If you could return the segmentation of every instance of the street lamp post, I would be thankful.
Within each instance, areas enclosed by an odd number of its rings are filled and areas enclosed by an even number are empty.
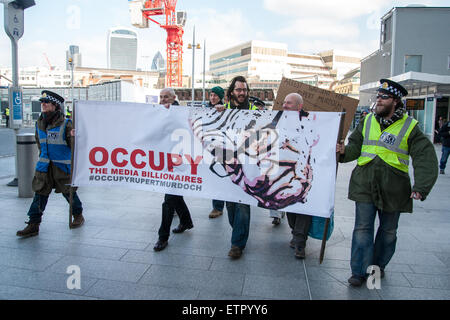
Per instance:
[[[19,130],[23,124],[23,99],[22,89],[19,85],[18,49],[18,41],[23,36],[24,30],[24,10],[35,5],[34,0],[17,0],[13,1],[3,0],[0,2],[4,4],[4,29],[11,41],[12,55],[12,86],[8,89],[9,97],[10,119],[9,123],[10,127],[15,130],[15,140],[17,143],[17,135]],[[18,163],[16,154],[15,169],[15,178],[6,185],[10,186],[18,186],[18,176],[17,171]]]
[[[71,71],[71,99],[72,111],[73,113],[74,99],[74,66],[73,57],[69,57],[68,61]],[[66,112],[67,114],[67,109]]]
[[[205,64],[206,46],[206,41],[204,38],[203,51],[203,79],[202,84],[203,82],[202,97],[202,103],[205,104]]]
[[[195,27],[194,25],[193,32],[193,40],[192,44],[188,44],[188,49],[192,49],[192,73],[191,82],[192,86],[191,101],[192,106],[194,106],[195,85],[194,77],[195,69],[195,49],[201,49],[200,44],[196,44],[195,41]]]

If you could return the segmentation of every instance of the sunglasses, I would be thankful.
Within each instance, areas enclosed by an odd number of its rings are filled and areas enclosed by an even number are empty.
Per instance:
[[[380,99],[379,98],[383,100],[386,100],[392,98],[394,97],[387,94],[380,94],[382,95],[378,94],[380,95],[376,95],[376,99]]]

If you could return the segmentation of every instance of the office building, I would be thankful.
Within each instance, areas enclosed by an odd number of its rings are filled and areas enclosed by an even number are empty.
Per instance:
[[[343,76],[346,72],[359,66],[359,59],[356,54],[349,55],[345,53],[332,50],[323,52],[322,54],[306,54],[289,52],[286,44],[282,43],[252,40],[216,53],[210,56],[210,67],[208,72],[212,79],[210,85],[218,85],[226,86],[234,76],[241,75],[247,78],[247,80],[252,88],[271,89],[277,89],[282,78],[285,77],[299,81],[325,89],[330,89],[330,87],[337,79],[338,74]]]
[[[375,102],[375,94],[381,78],[388,78],[401,84],[410,92],[404,101],[409,113],[419,121],[419,125],[424,133],[433,141],[436,118],[440,116],[449,120],[450,112],[450,41],[448,41],[448,30],[450,30],[450,7],[406,6],[408,7],[394,7],[381,18],[380,48],[362,60],[361,67],[360,108],[366,108]]]
[[[138,41],[136,32],[132,30],[127,28],[118,27],[116,28],[112,28],[108,31],[107,44],[107,69],[130,70],[136,70],[137,60],[137,49]]]
[[[151,68],[152,71],[165,71],[166,66],[165,61],[161,53],[161,52],[158,51],[153,58]]]
[[[66,51],[66,70],[71,70],[71,68],[69,62],[69,58],[72,58],[73,66],[74,68],[78,67],[82,67],[82,59],[79,47],[80,46],[72,45],[70,47],[69,45],[69,50]]]

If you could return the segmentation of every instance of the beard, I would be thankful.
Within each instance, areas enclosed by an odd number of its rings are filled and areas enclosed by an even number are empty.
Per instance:
[[[395,108],[395,104],[390,104],[392,105],[378,106],[377,104],[375,111],[377,115],[383,118],[389,116],[394,109]]]
[[[236,96],[232,94],[231,95],[233,102],[233,104],[237,106],[240,109],[247,109],[248,107],[249,102],[248,98],[249,98],[247,94],[240,94]]]

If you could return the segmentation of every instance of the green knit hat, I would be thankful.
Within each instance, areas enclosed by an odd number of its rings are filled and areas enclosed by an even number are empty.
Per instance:
[[[216,86],[211,89],[211,91],[218,95],[221,100],[222,100],[224,96],[224,92],[223,88],[219,87],[221,86]]]

